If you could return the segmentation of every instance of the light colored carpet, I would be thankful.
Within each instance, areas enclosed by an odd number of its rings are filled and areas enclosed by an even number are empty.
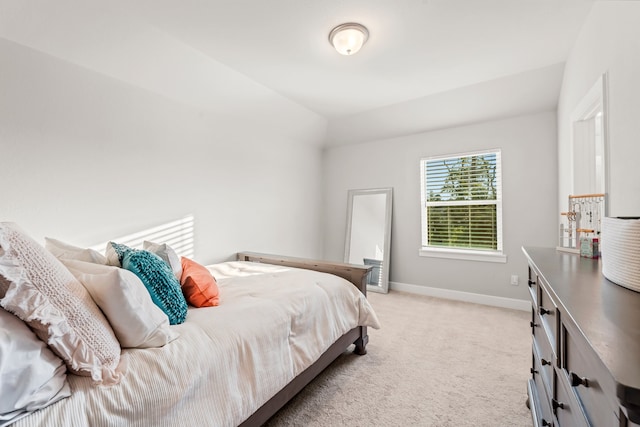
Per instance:
[[[270,427],[289,426],[430,426],[438,427],[459,426],[532,426],[531,416],[526,406],[526,387],[531,360],[530,313],[391,291],[387,295],[369,293],[369,298],[382,324],[382,330],[369,330],[368,355],[359,356],[347,351],[266,424]]]

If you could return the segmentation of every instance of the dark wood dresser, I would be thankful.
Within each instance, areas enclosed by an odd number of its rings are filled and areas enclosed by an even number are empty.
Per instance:
[[[581,257],[575,254],[560,252],[553,248],[528,248],[522,248],[529,262],[528,282],[532,303],[531,328],[533,337],[531,378],[528,383],[529,404],[535,426],[574,426],[623,427],[640,426],[640,294],[612,283],[602,275],[600,261]]]

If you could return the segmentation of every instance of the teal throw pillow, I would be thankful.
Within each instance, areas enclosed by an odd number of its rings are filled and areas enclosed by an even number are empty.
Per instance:
[[[168,317],[171,325],[181,324],[185,321],[187,313],[187,304],[181,289],[181,287],[172,270],[160,257],[150,252],[142,250],[129,249],[123,250],[122,267],[132,272],[141,279],[151,296],[152,300]]]

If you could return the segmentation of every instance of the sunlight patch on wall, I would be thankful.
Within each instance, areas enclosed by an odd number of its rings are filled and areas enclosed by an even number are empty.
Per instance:
[[[109,240],[118,243],[126,245],[133,248],[141,249],[145,240],[160,244],[165,243],[174,249],[178,255],[190,258],[194,257],[194,215],[188,215],[180,219],[176,220],[131,234],[115,238]],[[99,252],[103,252],[108,242],[108,240],[102,243],[91,247]]]

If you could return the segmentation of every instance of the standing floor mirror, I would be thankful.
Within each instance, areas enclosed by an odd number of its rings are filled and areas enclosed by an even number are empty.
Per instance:
[[[367,290],[384,293],[388,293],[388,286],[389,272],[392,204],[392,189],[388,188],[374,189],[348,190],[347,230],[345,242],[345,252],[344,261],[351,264],[369,265],[373,266],[367,280]]]

